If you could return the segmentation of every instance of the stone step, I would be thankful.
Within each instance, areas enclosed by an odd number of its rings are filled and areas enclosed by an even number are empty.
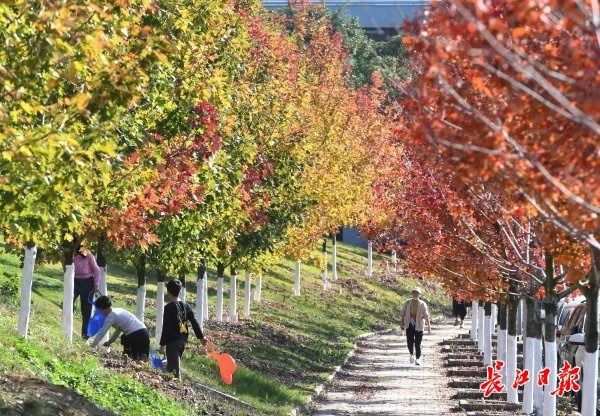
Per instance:
[[[457,399],[478,399],[487,401],[491,400],[502,401],[506,401],[506,392],[494,393],[488,398],[483,398],[483,392],[479,387],[475,389],[471,388],[465,389],[459,389],[452,398]],[[523,390],[518,390],[519,400],[522,401]]]
[[[453,366],[448,363],[453,362],[453,360],[466,361],[478,361],[483,366],[483,354],[461,354],[451,353],[444,357],[449,365],[446,366]],[[523,356],[518,354],[517,358],[517,362],[520,366],[523,361]],[[492,360],[496,361],[497,357],[494,353],[492,356]],[[465,366],[471,366],[476,364],[468,364]]]
[[[482,367],[459,367],[455,368],[450,368],[447,372],[448,377],[472,378],[480,378],[481,380],[485,380],[487,375],[486,370]]]
[[[505,402],[498,400],[484,400],[464,399],[459,401],[460,407],[468,412],[473,411],[485,412],[486,415],[488,415],[492,412],[502,411],[507,412],[516,412],[521,410],[521,405],[517,404],[509,404]]]
[[[457,338],[462,339],[469,339],[471,338],[470,333],[466,333],[468,334],[459,334]],[[496,334],[492,334],[492,339],[497,339],[497,335]]]
[[[483,381],[481,378],[454,378],[449,381],[448,386],[452,388],[459,389],[478,389]]]
[[[451,339],[443,340],[442,345],[449,345],[453,346],[458,345],[472,346],[476,344],[472,340],[468,339],[461,339],[453,338]]]
[[[445,361],[444,366],[447,367],[479,367],[483,368],[483,361],[479,359],[449,359]]]

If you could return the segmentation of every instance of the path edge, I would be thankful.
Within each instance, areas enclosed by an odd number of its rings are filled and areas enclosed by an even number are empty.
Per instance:
[[[336,366],[331,374],[327,377],[325,381],[314,388],[309,396],[305,401],[302,407],[303,408],[311,404],[317,396],[321,394],[327,385],[331,383],[335,377],[354,355],[357,349],[357,342],[360,340],[367,339],[375,336],[388,334],[396,330],[397,327],[361,334],[353,339],[353,348],[349,351],[341,365]],[[288,416],[296,416],[300,415],[301,406],[293,406]]]

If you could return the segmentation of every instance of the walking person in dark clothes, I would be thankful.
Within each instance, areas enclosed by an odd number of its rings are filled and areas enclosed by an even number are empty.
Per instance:
[[[401,330],[406,329],[407,342],[410,355],[410,364],[421,365],[421,344],[424,328],[424,322],[427,322],[428,332],[431,335],[431,326],[429,318],[429,314],[427,305],[424,301],[420,299],[420,288],[415,288],[412,292],[412,299],[407,301],[404,305],[402,312]]]
[[[166,297],[169,302],[164,309],[162,334],[161,335],[159,352],[164,355],[166,351],[167,363],[166,371],[174,373],[177,378],[180,378],[180,363],[188,338],[188,322],[190,322],[195,335],[205,346],[207,342],[197,321],[192,310],[186,302],[179,301],[179,295],[183,286],[179,280],[170,280],[166,285],[167,292]]]
[[[91,306],[89,299],[91,293],[98,291],[100,280],[100,270],[92,253],[83,246],[83,244],[79,244],[77,252],[74,256],[73,261],[75,278],[74,281],[74,295],[73,302],[74,306],[78,297],[80,297],[80,302],[82,317],[82,338],[88,339],[87,328],[91,315]]]
[[[96,347],[110,328],[114,327],[116,330],[110,338],[103,346],[107,347],[111,345],[122,332],[121,341],[123,347],[123,353],[135,360],[146,360],[149,355],[149,350],[150,344],[149,335],[145,324],[138,319],[135,315],[128,311],[120,308],[112,308],[112,302],[108,296],[101,296],[95,302],[95,306],[106,318],[103,326],[95,337],[92,346]]]
[[[463,322],[465,317],[467,313],[467,309],[468,303],[461,299],[457,297],[453,297],[453,315],[455,318],[454,326],[456,326],[460,323],[460,328],[463,328]]]

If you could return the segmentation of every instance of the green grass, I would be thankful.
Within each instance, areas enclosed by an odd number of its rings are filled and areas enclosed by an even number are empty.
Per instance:
[[[254,413],[287,414],[292,406],[302,406],[314,387],[324,381],[333,368],[341,362],[352,347],[352,340],[361,333],[393,327],[399,323],[400,308],[414,286],[419,283],[434,315],[439,315],[450,305],[449,300],[439,288],[385,270],[386,256],[375,256],[375,276],[371,279],[364,278],[365,250],[338,243],[339,278],[328,292],[321,291],[321,272],[312,264],[302,264],[302,297],[292,297],[294,262],[283,261],[264,276],[262,302],[252,304],[251,319],[241,319],[243,295],[243,272],[238,278],[238,304],[240,319],[238,324],[209,322],[205,329],[207,336],[215,340],[219,349],[229,352],[236,358],[238,369],[232,387],[221,384],[215,364],[211,360],[191,350],[185,353],[183,365],[185,382],[192,385],[200,383],[233,395],[257,408]],[[0,253],[0,298],[4,306],[0,307],[0,349],[12,348],[10,358],[0,356],[0,368],[16,372],[25,363],[24,370],[40,375],[52,382],[68,386],[97,403],[120,414],[191,414],[190,405],[180,403],[126,376],[117,375],[101,368],[100,362],[81,342],[76,341],[70,346],[63,342],[60,329],[60,304],[62,297],[62,272],[58,265],[36,266],[32,315],[30,328],[31,343],[22,342],[15,334],[18,291],[19,261],[14,256]],[[108,289],[117,306],[135,310],[136,280],[132,267],[115,265],[109,263]],[[156,287],[154,279],[150,277],[147,289],[146,323],[152,333],[154,328]],[[210,315],[214,318],[216,276],[209,271]],[[188,299],[194,307],[195,282],[193,276],[188,276]],[[119,388],[126,388],[115,403],[113,399]],[[152,413],[142,410],[152,402]],[[229,300],[226,292],[225,314],[228,310]],[[248,409],[232,409],[242,413]],[[226,279],[226,291],[230,282]],[[77,332],[80,324],[75,322]]]

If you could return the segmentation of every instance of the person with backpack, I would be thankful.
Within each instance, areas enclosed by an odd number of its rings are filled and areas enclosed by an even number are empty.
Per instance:
[[[188,304],[179,300],[179,295],[183,286],[179,280],[169,280],[166,285],[167,292],[166,295],[168,303],[164,308],[162,333],[161,334],[159,353],[166,354],[167,361],[166,372],[170,372],[174,373],[175,377],[180,378],[180,364],[188,339],[189,331],[187,322],[191,323],[192,328],[196,337],[200,340],[203,345],[206,345],[208,341],[205,337],[196,319],[192,310]]]
[[[428,305],[420,298],[421,289],[415,287],[412,292],[412,299],[405,302],[401,315],[401,324],[400,326],[402,330],[406,329],[407,344],[410,355],[410,364],[421,365],[421,343],[425,326],[427,323],[428,333],[431,334],[431,325],[429,317]]]
[[[121,341],[123,348],[123,353],[136,361],[148,359],[150,343],[149,335],[145,324],[138,319],[133,313],[121,308],[113,308],[111,299],[107,296],[100,296],[94,303],[95,307],[105,316],[104,324],[95,337],[91,347],[96,347],[111,327],[114,327],[116,330],[107,342],[102,345],[106,347],[110,346],[122,332]]]

